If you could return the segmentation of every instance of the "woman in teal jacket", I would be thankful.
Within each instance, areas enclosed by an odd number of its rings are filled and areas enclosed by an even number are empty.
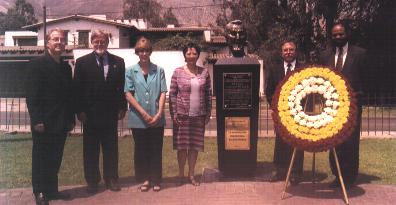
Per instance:
[[[136,180],[141,183],[140,191],[145,192],[152,186],[154,191],[161,191],[160,185],[162,178],[162,151],[164,131],[165,122],[164,111],[167,90],[164,69],[150,62],[150,56],[152,52],[152,47],[150,42],[146,37],[142,37],[137,40],[135,47],[135,54],[139,56],[139,62],[131,67],[127,68],[125,79],[125,86],[124,90],[126,98],[129,104],[128,121],[128,127],[131,128],[135,144],[134,163]]]

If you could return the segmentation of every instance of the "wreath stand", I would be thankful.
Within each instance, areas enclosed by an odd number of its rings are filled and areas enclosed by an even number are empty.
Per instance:
[[[333,153],[336,164],[337,169],[338,177],[339,178],[345,202],[347,205],[350,203],[349,202],[345,186],[340,168],[339,162],[335,148],[330,149],[328,150]],[[294,148],[292,156],[288,170],[286,179],[283,192],[281,198],[283,200],[287,189],[290,177],[291,171],[293,167],[295,158],[296,150],[298,149]],[[312,183],[315,183],[315,152],[313,152],[312,171]],[[306,111],[308,99],[309,99],[309,96],[307,96],[307,101],[305,102],[304,111]],[[323,101],[320,101],[319,105],[319,109],[323,108]],[[312,100],[314,106],[315,104],[315,96],[312,96]],[[315,113],[315,110],[313,110],[313,113]]]

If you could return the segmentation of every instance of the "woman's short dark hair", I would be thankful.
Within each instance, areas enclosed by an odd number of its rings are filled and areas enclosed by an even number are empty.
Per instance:
[[[186,57],[186,52],[187,54],[188,49],[194,48],[196,51],[198,55],[198,57],[199,57],[201,50],[199,46],[197,44],[193,43],[188,43],[188,44],[184,46],[183,51],[183,56]]]

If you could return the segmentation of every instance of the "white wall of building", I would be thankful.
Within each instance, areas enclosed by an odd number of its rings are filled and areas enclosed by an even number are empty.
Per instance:
[[[77,21],[75,20],[63,21],[56,23],[52,23],[48,25],[47,26],[47,32],[52,29],[56,28],[60,28],[64,30],[68,30],[68,45],[73,45],[73,39],[75,36],[76,44],[77,46],[78,44],[78,31],[84,30],[88,30],[92,31],[97,29],[101,29],[111,33],[112,37],[109,44],[109,48],[119,48],[120,45],[119,38],[120,33],[119,28],[113,25],[95,22],[81,19]],[[38,46],[43,46],[44,42],[43,27],[41,27],[38,31]],[[90,31],[89,35],[89,39],[90,39],[91,33]]]
[[[165,74],[168,90],[169,90],[171,78],[173,73],[176,68],[185,65],[185,62],[183,54],[181,51],[154,51],[151,55],[150,60],[155,64],[163,68],[164,68]],[[125,62],[126,68],[130,67],[135,64],[138,63],[139,59],[137,55],[135,55],[134,49],[109,49],[108,51],[113,54],[119,56],[123,58]],[[209,53],[201,52],[200,57],[197,64],[202,67],[206,67],[209,71],[212,82],[213,86],[213,64],[204,64],[206,58]],[[264,95],[264,91],[263,66],[263,60],[258,60],[261,65],[260,70],[260,89],[259,87],[260,96]],[[75,60],[76,59],[93,51],[90,49],[74,49],[73,51]]]
[[[21,38],[34,38],[38,36],[38,34],[37,32],[27,31],[6,31],[4,37],[4,46],[14,46],[14,39]]]
[[[168,90],[169,90],[171,78],[174,70],[178,67],[185,65],[185,62],[183,54],[181,51],[154,51],[151,55],[150,59],[152,63],[156,64],[161,67],[164,68],[165,74]],[[109,49],[108,51],[113,54],[119,56],[123,58],[125,62],[126,68],[130,67],[135,64],[138,63],[139,59],[137,55],[135,55],[134,49]],[[73,51],[75,60],[76,59],[93,51],[90,49],[74,49]],[[204,67],[203,63],[205,60],[207,53],[202,52],[198,61],[197,64]]]

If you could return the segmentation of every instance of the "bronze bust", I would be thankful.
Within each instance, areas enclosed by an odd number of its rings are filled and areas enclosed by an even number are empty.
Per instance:
[[[231,52],[234,58],[235,57],[244,57],[245,55],[244,46],[246,45],[247,35],[246,30],[242,24],[242,21],[238,20],[236,20],[229,22],[226,26],[226,35],[227,43]]]

